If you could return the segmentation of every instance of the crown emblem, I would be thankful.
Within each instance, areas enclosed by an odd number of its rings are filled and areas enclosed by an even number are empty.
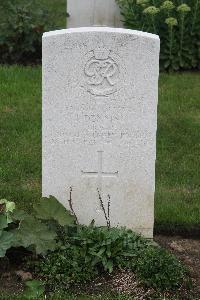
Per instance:
[[[94,50],[94,55],[97,60],[104,60],[108,58],[110,53],[110,50],[107,49],[103,47],[100,47]]]

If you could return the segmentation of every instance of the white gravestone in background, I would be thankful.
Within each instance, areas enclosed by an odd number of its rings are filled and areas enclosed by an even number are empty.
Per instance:
[[[155,169],[157,113],[157,99],[159,64],[159,38],[155,35],[131,30],[95,27],[87,28],[71,29],[45,33],[43,39],[43,196],[53,195],[67,207],[71,186],[74,209],[81,224],[88,224],[94,219],[96,225],[106,225],[104,214],[101,208],[98,193],[100,193],[106,209],[110,198],[110,216],[111,226],[125,226],[148,237],[153,236]]]
[[[67,9],[69,16],[67,19],[67,27],[70,28],[78,27],[95,26],[101,26],[120,27],[124,27],[121,21],[122,17],[120,14],[120,10],[118,6],[114,0],[67,0]]]

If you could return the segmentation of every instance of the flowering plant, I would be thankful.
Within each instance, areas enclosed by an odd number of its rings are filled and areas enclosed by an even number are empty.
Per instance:
[[[132,29],[140,30],[157,34],[160,36],[161,43],[160,66],[161,70],[177,70],[200,69],[200,0],[187,0],[187,4],[180,0],[116,0],[120,7],[122,16],[123,16],[125,27]]]

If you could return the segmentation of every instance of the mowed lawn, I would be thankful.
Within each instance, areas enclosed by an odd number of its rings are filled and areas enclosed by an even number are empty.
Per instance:
[[[155,218],[157,226],[174,227],[175,225],[189,227],[200,224],[200,164],[199,159],[200,147],[200,73],[185,73],[181,74],[164,74],[160,75],[159,90],[158,123],[157,146],[156,183],[155,208]],[[0,73],[0,190],[0,198],[16,201],[19,207],[31,210],[32,205],[41,195],[41,67],[24,67],[14,66],[10,67],[0,66]]]

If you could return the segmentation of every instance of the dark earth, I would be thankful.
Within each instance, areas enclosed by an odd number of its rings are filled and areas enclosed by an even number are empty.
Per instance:
[[[109,275],[98,277],[93,281],[88,284],[81,286],[75,286],[74,289],[78,294],[101,294],[109,292],[110,293],[123,293],[132,296],[134,300],[152,299],[156,296],[164,297],[162,299],[173,297],[173,299],[189,300],[200,300],[200,239],[185,238],[178,236],[172,236],[156,235],[154,238],[155,242],[166,248],[188,267],[192,282],[192,286],[190,290],[183,287],[178,291],[176,295],[170,292],[162,295],[152,289],[144,288],[132,272],[126,270],[116,271]],[[3,261],[0,261],[0,292],[4,292],[12,294],[23,291],[24,281],[32,279],[33,275],[20,267],[20,263],[15,260],[10,262],[4,259]],[[17,253],[15,255],[16,258]]]

